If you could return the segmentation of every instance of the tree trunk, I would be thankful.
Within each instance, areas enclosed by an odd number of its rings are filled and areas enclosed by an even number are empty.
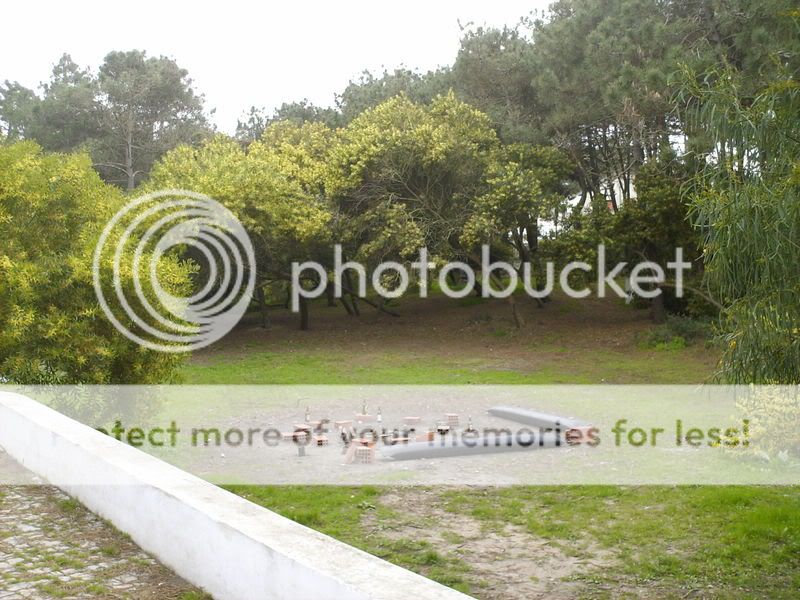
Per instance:
[[[662,324],[666,322],[666,313],[664,305],[664,292],[662,287],[661,289],[661,293],[652,299],[651,306],[651,318],[655,323]]]
[[[608,190],[609,192],[608,196],[611,207],[613,213],[618,213],[618,205],[616,196],[616,192],[613,180],[609,183]]]
[[[579,199],[573,209],[573,215],[579,215],[583,210],[585,206],[589,193],[587,185],[583,180],[580,181],[581,189],[581,194]]]
[[[262,328],[267,329],[269,328],[269,317],[267,309],[266,297],[265,295],[264,288],[259,286],[257,289],[257,298],[259,303],[261,314],[261,324]]]
[[[305,331],[309,329],[309,313],[308,300],[303,296],[299,296],[300,320],[300,330]]]
[[[513,294],[508,296],[508,300],[511,307],[512,315],[517,329],[521,329],[525,324],[524,320],[522,316],[519,312],[518,307],[513,296]]]
[[[358,298],[353,292],[352,278],[349,270],[344,271],[344,279],[349,293],[350,299],[352,306],[353,312],[356,316],[360,316],[360,310],[358,306]]]
[[[351,316],[355,316],[355,313],[352,308],[349,301],[348,297],[343,295],[340,299],[342,305],[345,309],[348,315]]]
[[[335,296],[335,292],[333,284],[329,282],[326,287],[326,291],[327,305],[329,307],[336,307]]]
[[[378,304],[372,301],[367,298],[362,298],[363,301],[369,305],[372,306],[380,311],[399,318],[400,314],[390,310],[385,307],[385,298],[382,304]],[[355,295],[346,285],[342,285],[343,290],[349,292],[350,299],[353,303],[353,307],[357,309],[355,302]]]
[[[132,191],[135,186],[135,172],[133,166],[133,129],[132,114],[129,118],[128,129],[126,143],[125,162],[125,170],[127,177],[127,184],[126,186],[128,191]]]
[[[447,273],[447,278],[451,286],[455,288],[459,283],[459,281],[455,274],[456,273],[452,270]]]
[[[511,308],[512,316],[517,329],[521,329],[525,323],[523,317],[519,312],[518,307],[515,301],[513,293],[506,298],[507,299]],[[489,275],[489,279],[501,287],[502,282],[494,273],[490,272]],[[477,264],[482,264],[474,256],[470,255],[470,258]],[[476,276],[476,286],[478,285]]]

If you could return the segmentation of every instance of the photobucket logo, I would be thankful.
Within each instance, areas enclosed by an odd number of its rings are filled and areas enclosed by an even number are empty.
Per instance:
[[[208,196],[185,190],[162,190],[136,198],[118,211],[105,227],[95,249],[93,264],[93,284],[99,303],[111,323],[129,339],[147,348],[165,352],[187,352],[207,346],[222,337],[236,325],[248,307],[255,284],[255,257],[251,241],[238,219],[226,208]],[[160,274],[170,274],[159,269],[165,254],[175,248],[192,253],[203,266],[206,283],[193,295],[182,297],[173,295],[159,278]],[[110,261],[113,275],[113,294],[105,292],[101,275],[107,270]]]
[[[598,247],[596,268],[583,261],[570,261],[559,271],[558,284],[564,293],[573,298],[585,298],[593,293],[589,285],[576,289],[569,278],[573,273],[584,272],[584,282],[592,279],[591,272],[596,271],[596,295],[604,299],[608,289],[621,298],[629,298],[633,295],[651,299],[661,294],[661,286],[667,281],[665,269],[658,263],[644,260],[629,267],[628,262],[620,262],[609,269],[606,263],[606,247],[601,243]],[[525,261],[519,269],[507,262],[491,260],[490,247],[483,244],[481,253],[480,274],[480,295],[485,298],[506,298],[518,290],[520,281],[526,294],[539,299],[549,296],[553,291],[556,283],[555,264],[548,261],[544,266],[544,282],[537,285],[532,274],[531,264]],[[313,260],[300,263],[293,261],[291,273],[291,311],[299,312],[301,298],[312,299],[323,295],[329,284],[329,273],[323,265]],[[412,277],[406,265],[393,261],[379,263],[370,276],[372,287],[379,296],[386,298],[398,298],[407,292]],[[478,278],[472,266],[464,262],[450,262],[438,271],[438,286],[444,295],[453,298],[463,298],[474,292]],[[333,276],[334,297],[342,297],[342,279],[345,271],[355,271],[358,283],[357,296],[366,297],[367,275],[366,266],[354,261],[343,262],[341,244],[334,247]],[[436,266],[428,260],[427,248],[421,248],[418,260],[411,263],[411,269],[418,284],[420,297],[427,298],[431,270]],[[684,297],[684,271],[691,269],[691,263],[683,260],[683,248],[677,247],[675,253],[675,260],[667,263],[667,270],[674,271],[673,287],[677,297]],[[460,273],[464,281],[462,286],[454,288],[449,277],[454,272]],[[383,282],[387,276],[397,284],[388,289]],[[620,286],[618,280],[625,277],[627,290]],[[312,287],[304,287],[303,281],[312,283]]]

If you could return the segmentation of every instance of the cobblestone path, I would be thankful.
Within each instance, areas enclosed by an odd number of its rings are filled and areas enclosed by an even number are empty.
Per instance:
[[[0,600],[23,599],[80,599],[89,598],[147,600],[198,600],[208,598],[146,554],[125,535],[55,488],[47,485],[0,485]],[[9,469],[10,461],[0,449],[0,466]]]

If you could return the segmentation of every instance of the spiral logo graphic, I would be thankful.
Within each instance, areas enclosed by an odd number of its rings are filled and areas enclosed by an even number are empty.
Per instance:
[[[134,199],[115,214],[103,230],[95,249],[93,264],[93,282],[96,295],[105,314],[114,326],[129,339],[149,349],[165,352],[189,352],[212,344],[231,330],[247,310],[255,284],[255,256],[250,238],[232,212],[208,196],[187,190],[161,190]],[[196,263],[201,263],[205,282],[195,294],[185,297],[174,295],[159,279],[161,264],[166,254],[177,251],[183,256],[190,254]],[[103,290],[101,273],[106,267],[112,254],[113,294]]]

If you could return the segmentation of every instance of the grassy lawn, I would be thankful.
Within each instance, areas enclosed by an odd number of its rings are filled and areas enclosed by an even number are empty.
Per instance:
[[[297,352],[278,352],[255,349],[244,357],[222,356],[212,364],[189,364],[184,367],[183,374],[187,382],[198,384],[236,383],[242,384],[418,384],[592,384],[605,382],[666,384],[683,383],[697,383],[710,374],[706,360],[695,360],[696,348],[653,350],[641,350],[635,357],[614,351],[598,355],[587,352],[579,354],[556,345],[549,347],[538,347],[540,363],[536,370],[529,371],[493,368],[482,360],[465,358],[458,360],[429,356],[422,358],[410,357],[398,352],[373,354],[355,364],[343,363],[339,354],[321,351],[305,354]],[[569,371],[564,370],[565,362],[569,362]]]
[[[556,583],[571,591],[569,597],[758,598],[796,598],[800,583],[800,496],[795,488],[718,487],[615,487],[603,486],[476,488],[430,490],[424,502],[440,506],[443,511],[474,520],[474,537],[466,537],[441,524],[441,513],[428,517],[405,513],[401,507],[418,504],[415,490],[401,491],[370,487],[296,487],[232,486],[230,490],[297,521],[360,548],[480,598],[519,597],[493,593],[490,577],[470,567],[481,544],[477,538],[494,532],[517,543],[524,540],[520,531],[557,549],[560,562],[574,560],[580,566]],[[404,501],[383,505],[382,497],[390,493],[399,494]],[[550,589],[546,582],[533,582],[533,589],[544,594]],[[422,537],[420,529],[435,529],[433,537]]]
[[[427,301],[410,301],[395,310],[402,311],[400,319],[366,311],[359,319],[342,317],[340,308],[328,308],[318,303],[313,306],[312,331],[297,331],[294,317],[284,313],[275,318],[269,331],[260,328],[255,317],[220,343],[195,355],[182,371],[184,382],[195,384],[557,384],[638,383],[661,384],[701,383],[713,375],[718,352],[699,343],[681,347],[652,348],[645,343],[648,330],[652,328],[644,311],[633,309],[616,300],[559,298],[542,310],[526,305],[527,327],[520,332],[513,327],[504,301],[457,302],[441,297]]]
[[[425,575],[461,591],[468,592],[472,589],[468,575],[470,568],[467,561],[452,553],[442,552],[427,540],[408,537],[393,537],[369,534],[365,528],[365,514],[380,522],[387,528],[403,520],[397,511],[383,505],[380,501],[385,489],[372,486],[344,487],[316,486],[226,486],[229,490],[251,501],[272,509],[287,517],[389,561]]]
[[[482,599],[529,597],[749,597],[794,598],[800,585],[800,493],[794,488],[718,487],[600,487],[420,488],[235,486],[228,489],[299,522]],[[414,305],[404,307],[408,315],[396,320],[367,313],[358,320],[338,316],[332,309],[318,308],[314,332],[296,332],[290,319],[276,320],[268,332],[255,325],[243,327],[217,347],[196,356],[183,370],[186,383],[658,383],[701,383],[713,375],[716,351],[702,344],[656,350],[641,343],[652,326],[642,312],[608,300],[577,308],[566,303],[540,312],[529,308],[527,329],[520,332],[510,329],[503,304],[467,303],[444,307],[439,311],[416,311]]]
[[[564,488],[511,488],[489,491],[452,491],[443,493],[449,511],[470,514],[493,527],[501,527],[508,523],[517,524],[533,534],[566,546],[566,552],[587,552],[587,546],[612,551],[619,562],[616,568],[591,571],[579,576],[593,582],[652,587],[668,593],[672,590],[704,590],[705,595],[724,596],[794,597],[800,586],[800,498],[795,489],[736,487],[683,487],[669,488],[653,486],[626,488],[597,486]]]

